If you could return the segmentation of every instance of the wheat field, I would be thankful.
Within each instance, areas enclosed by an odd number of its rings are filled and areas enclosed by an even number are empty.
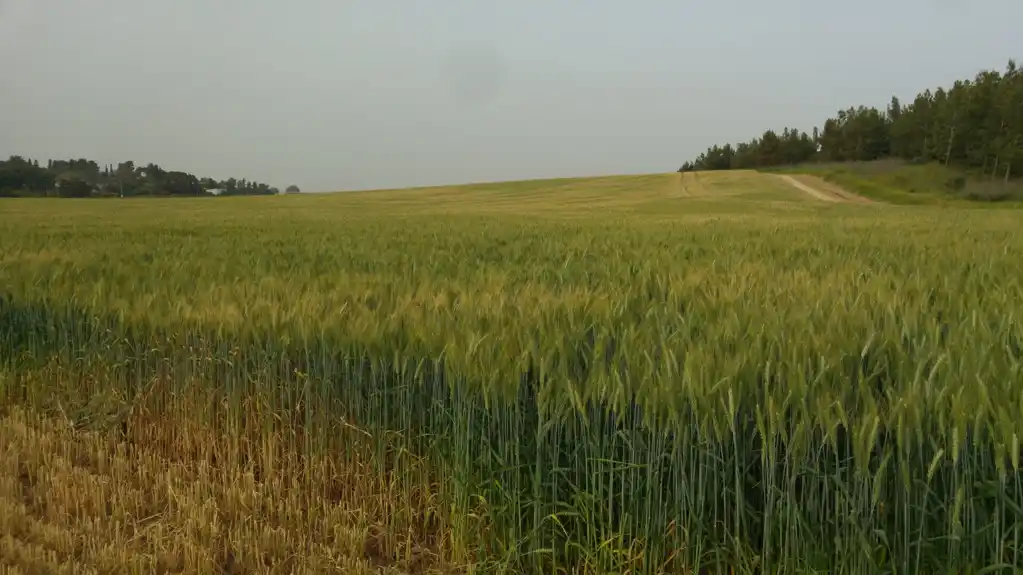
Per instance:
[[[0,565],[19,573],[198,572],[273,573],[1011,573],[1023,567],[1023,476],[1019,469],[1023,421],[1023,211],[820,201],[772,176],[747,171],[531,181],[402,190],[259,198],[3,201],[0,213]]]

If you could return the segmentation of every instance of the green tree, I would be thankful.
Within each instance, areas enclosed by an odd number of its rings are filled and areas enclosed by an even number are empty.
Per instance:
[[[182,195],[197,196],[201,195],[203,191],[198,179],[194,175],[178,171],[169,171],[164,174],[162,178],[161,185],[163,191],[171,195]]]
[[[80,198],[89,197],[92,192],[92,186],[83,178],[71,175],[63,178],[58,182],[60,197]]]

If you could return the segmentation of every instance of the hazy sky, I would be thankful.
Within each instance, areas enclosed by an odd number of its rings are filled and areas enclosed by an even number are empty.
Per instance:
[[[908,100],[921,90],[972,76],[982,68],[1003,68],[1010,57],[1023,58],[1023,0],[722,0],[718,1],[522,0],[516,2],[436,0],[0,0],[0,155],[19,154],[40,158],[89,157],[103,164],[128,159],[215,177],[241,176],[280,186],[296,183],[308,192],[542,177],[669,171],[712,143],[746,139],[769,127],[791,126],[809,130],[839,108],[854,104],[884,105],[893,93]]]

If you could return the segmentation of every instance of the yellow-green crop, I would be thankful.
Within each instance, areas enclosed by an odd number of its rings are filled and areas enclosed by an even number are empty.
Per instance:
[[[0,339],[6,400],[46,408],[55,400],[82,406],[98,390],[116,391],[130,405],[140,397],[213,406],[193,413],[224,429],[275,429],[286,420],[296,428],[295,449],[345,458],[369,454],[380,478],[399,476],[403,490],[434,492],[446,513],[419,519],[444,532],[451,560],[511,572],[776,572],[962,572],[1023,566],[1023,478],[1019,469],[1023,410],[1023,212],[819,203],[773,177],[741,172],[547,181],[320,196],[117,201],[15,200],[0,202]],[[253,397],[267,398],[279,419],[252,422],[243,407]],[[428,465],[404,466],[412,455]]]

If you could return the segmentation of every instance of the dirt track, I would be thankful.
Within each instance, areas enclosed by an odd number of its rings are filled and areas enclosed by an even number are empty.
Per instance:
[[[816,199],[827,202],[848,203],[858,203],[863,204],[872,203],[871,200],[847,192],[822,180],[809,176],[799,176],[805,180],[810,178],[815,185],[811,185],[793,176],[787,175],[780,175],[781,178],[789,184],[803,191]]]

